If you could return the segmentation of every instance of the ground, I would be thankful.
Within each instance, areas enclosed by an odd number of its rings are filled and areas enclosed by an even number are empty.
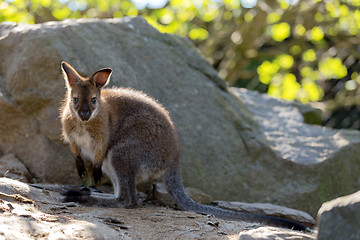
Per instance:
[[[267,237],[267,239],[300,239],[315,239],[315,233],[307,234],[295,231],[263,226],[257,223],[252,223],[220,220],[214,217],[158,206],[150,202],[141,203],[139,207],[134,209],[91,207],[75,203],[64,203],[60,200],[64,197],[58,192],[31,187],[26,189],[27,184],[20,183],[7,189],[4,185],[0,187],[0,239],[232,239],[262,239],[260,238],[248,238],[252,236],[272,234],[276,231],[282,238]],[[3,189],[18,192],[13,195]],[[261,229],[260,233],[256,230]]]

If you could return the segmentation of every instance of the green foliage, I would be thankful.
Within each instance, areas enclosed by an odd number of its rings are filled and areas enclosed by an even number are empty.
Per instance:
[[[290,36],[290,26],[288,23],[284,22],[276,24],[274,24],[271,28],[271,37],[276,41],[281,42],[283,41]]]
[[[347,74],[347,70],[345,66],[343,65],[341,60],[339,59],[341,58],[335,58],[327,57],[329,58],[322,59],[319,63],[319,70],[322,75],[326,78],[342,78],[346,76]]]
[[[164,6],[158,9],[137,5],[132,1],[128,0],[3,0],[0,4],[0,21],[10,21],[32,23],[60,20],[67,18],[93,17],[106,18],[141,15],[152,25],[162,32],[181,35],[190,38],[214,67],[218,69],[220,76],[226,79],[232,85],[254,88],[262,87],[261,91],[267,91],[270,95],[290,100],[297,100],[305,103],[311,101],[318,101],[323,99],[325,93],[322,88],[326,85],[327,81],[337,79],[344,82],[341,95],[347,98],[347,104],[360,104],[359,94],[360,90],[360,78],[356,71],[360,69],[355,63],[360,61],[360,55],[358,50],[360,29],[360,0],[335,0],[331,1],[313,0],[298,1],[292,5],[288,3],[292,1],[278,0],[258,0],[255,6],[256,1],[244,0],[204,0],[200,1],[184,0],[164,0]],[[341,106],[341,100],[336,104],[327,104],[333,108]]]
[[[315,81],[318,80],[318,77],[310,67],[305,67],[301,69],[301,75],[302,79],[301,83],[297,80],[295,75],[288,71],[293,67],[294,63],[294,59],[291,55],[281,54],[271,62],[269,61],[265,61],[258,67],[257,71],[259,75],[259,80],[263,83],[269,86],[268,90],[268,94],[272,96],[282,98],[288,100],[297,100],[303,102],[316,101],[320,100],[323,94],[321,88],[317,85]]]

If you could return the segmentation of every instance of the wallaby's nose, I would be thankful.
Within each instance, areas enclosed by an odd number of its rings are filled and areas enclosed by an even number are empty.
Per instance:
[[[80,112],[79,114],[82,121],[86,121],[89,120],[89,119],[91,115],[89,107],[87,103],[83,103],[81,106]]]
[[[90,111],[80,111],[80,117],[82,121],[85,121],[89,120],[89,119],[91,115]]]

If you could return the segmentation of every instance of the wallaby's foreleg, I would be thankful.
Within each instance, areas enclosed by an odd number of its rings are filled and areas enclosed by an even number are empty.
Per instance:
[[[109,133],[108,132],[107,125],[105,124],[99,124],[99,126],[91,132],[90,131],[90,136],[94,139],[95,145],[95,151],[93,165],[92,173],[95,183],[98,183],[101,179],[103,175],[102,172],[102,166],[103,162],[105,159],[108,152]],[[103,122],[104,120],[104,123],[108,120],[104,117]]]
[[[83,159],[79,156],[77,156],[75,157],[76,167],[79,175],[82,179],[82,175],[83,176],[85,171],[85,167]]]
[[[78,173],[81,178],[83,177],[85,170],[85,165],[83,160],[80,155],[81,153],[80,148],[74,143],[76,142],[70,142],[70,147],[71,151],[74,156],[77,170]]]
[[[103,175],[102,176],[101,164],[98,164],[94,163],[92,171],[92,173],[95,183],[96,183],[100,182],[101,179]]]

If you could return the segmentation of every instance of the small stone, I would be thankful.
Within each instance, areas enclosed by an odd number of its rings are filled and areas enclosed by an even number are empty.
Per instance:
[[[218,228],[219,226],[219,222],[213,222],[209,221],[207,224],[213,227]]]

